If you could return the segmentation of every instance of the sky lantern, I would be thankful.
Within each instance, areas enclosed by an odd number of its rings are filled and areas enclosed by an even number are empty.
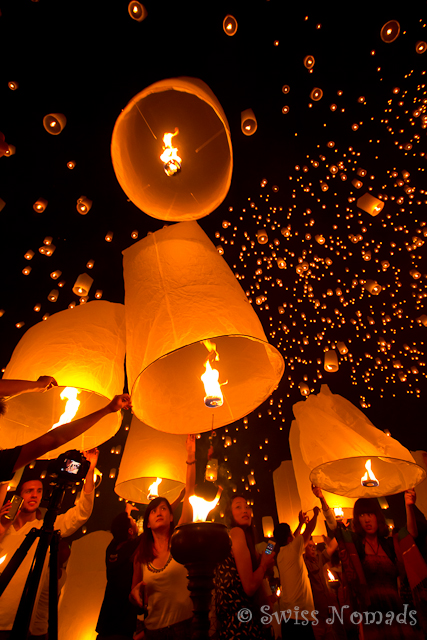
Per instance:
[[[163,80],[151,85],[135,96],[118,116],[112,136],[111,149],[113,167],[120,185],[131,201],[140,209],[152,217],[163,220],[179,221],[199,219],[209,214],[221,204],[229,189],[232,172],[232,148],[228,122],[220,104],[208,86],[199,79],[182,77]],[[169,157],[164,160],[165,152]]]
[[[125,324],[123,305],[100,301],[95,301],[51,315],[47,319],[31,327],[23,336],[14,351],[3,377],[7,379],[20,379],[37,380],[40,375],[53,375],[59,385],[44,393],[28,393],[8,399],[8,410],[2,421],[2,446],[8,448],[25,443],[59,425],[84,416],[105,406],[114,395],[122,393],[124,382]],[[105,442],[117,432],[121,422],[121,414],[111,413],[79,437],[59,448],[46,454],[46,458],[55,458],[62,452],[72,449],[87,450]]]
[[[64,114],[58,113],[53,113],[46,115],[43,119],[43,125],[45,129],[49,134],[53,135],[57,135],[61,133],[66,125],[67,120]]]
[[[173,502],[185,486],[186,472],[186,435],[174,434],[161,432],[146,425],[133,416],[120,465],[119,472],[115,487],[115,492],[124,499],[142,504],[148,504],[153,497],[160,496],[165,497],[169,502]]]
[[[245,136],[249,136],[253,135],[257,129],[257,121],[254,113],[252,109],[247,109],[241,112],[241,129]]]
[[[230,268],[196,222],[187,222],[167,227],[149,235],[124,251],[124,267],[127,344],[126,366],[134,413],[142,422],[162,431],[178,433],[199,433],[212,429],[212,419],[216,428],[236,421],[260,405],[270,394],[281,378],[284,368],[282,356],[267,340],[258,318]],[[205,402],[206,393],[201,377],[205,372],[206,360],[217,373],[224,402]],[[211,357],[205,341],[213,343],[220,360]]]
[[[365,193],[365,194],[358,198],[356,203],[358,207],[368,213],[372,216],[377,216],[382,210],[384,206],[384,202],[373,196],[369,193]]]
[[[225,33],[229,36],[232,36],[236,34],[238,28],[238,24],[236,19],[233,15],[228,15],[224,18],[223,23],[223,29]]]
[[[316,395],[312,394],[304,401],[296,403],[293,407],[295,419],[291,425],[290,438],[290,448],[297,476],[297,466],[302,462],[308,467],[310,481],[325,490],[338,495],[350,498],[373,497],[395,494],[414,487],[426,477],[424,469],[416,464],[412,454],[396,440],[375,427],[361,411],[344,398],[331,392],[326,385],[322,385],[320,393]]]

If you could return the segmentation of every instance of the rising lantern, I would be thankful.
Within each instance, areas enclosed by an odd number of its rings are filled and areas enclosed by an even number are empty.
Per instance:
[[[290,434],[290,446],[294,463],[299,454],[310,471],[310,481],[321,488],[333,493],[351,498],[383,496],[398,493],[415,486],[425,478],[425,471],[416,463],[410,452],[397,441],[375,427],[361,411],[344,398],[331,392],[326,385],[322,385],[320,393],[316,395],[311,395],[304,401],[294,404],[293,409],[295,420],[292,424]],[[379,484],[369,482],[365,487],[361,480],[366,471],[365,464],[371,459],[371,467]],[[299,431],[299,437],[294,438],[293,433]]]
[[[52,375],[60,385],[44,393],[30,393],[19,395],[8,400],[8,412],[2,419],[2,447],[9,448],[25,443],[47,432],[59,421],[70,399],[60,398],[66,386],[79,390],[77,397],[79,404],[73,419],[68,413],[67,420],[80,418],[105,406],[114,395],[122,393],[124,382],[125,322],[123,305],[102,301],[94,301],[78,307],[59,312],[30,328],[24,335],[16,347],[3,375],[4,379],[25,379],[34,380],[43,375]],[[110,413],[82,435],[59,448],[45,454],[44,458],[55,458],[61,453],[71,449],[87,450],[101,444],[113,436],[120,426],[121,417],[120,413]]]
[[[275,348],[268,343],[260,322],[230,268],[196,222],[186,222],[164,228],[149,235],[124,251],[125,302],[127,333],[127,353],[126,362],[129,385],[132,395],[134,413],[143,422],[162,431],[178,433],[198,433],[211,429],[213,410],[215,414],[215,428],[234,422],[252,411],[266,399],[279,382],[284,370],[283,358]],[[201,379],[208,353],[203,342],[210,339],[215,345],[221,359],[215,363],[221,382],[229,381],[222,389],[224,404],[209,410],[203,402],[205,393]]]
[[[158,431],[143,423],[133,416],[129,432],[120,465],[119,473],[114,491],[125,500],[146,504],[157,494],[173,502],[185,486],[186,439],[184,435],[171,434]],[[157,482],[160,477],[162,482]]]
[[[112,137],[111,150],[113,167],[120,185],[133,203],[150,216],[163,220],[181,221],[199,219],[209,214],[221,204],[229,189],[232,172],[232,150],[229,126],[221,106],[209,87],[199,79],[182,77],[164,80],[151,85],[135,96],[123,110],[116,121]],[[164,149],[163,136],[168,133],[172,133],[179,129],[179,154],[182,159],[182,170],[168,176],[163,169],[163,164],[159,157]]]

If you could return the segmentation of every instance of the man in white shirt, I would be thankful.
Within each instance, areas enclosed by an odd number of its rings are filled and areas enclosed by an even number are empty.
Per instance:
[[[25,481],[18,489],[24,501],[13,524],[9,523],[2,517],[1,521],[3,532],[0,536],[0,558],[6,556],[0,567],[2,572],[15,552],[20,546],[29,532],[33,527],[41,529],[43,521],[39,516],[38,510],[43,494],[43,483],[38,479]],[[55,530],[59,529],[63,537],[70,536],[87,521],[92,512],[94,497],[94,482],[93,478],[99,452],[96,448],[84,454],[91,464],[86,477],[84,487],[74,507],[70,509],[65,513],[57,516],[54,526]],[[0,639],[7,638],[13,625],[23,590],[34,556],[39,539],[38,537],[29,550],[26,556],[0,598]],[[40,581],[39,588],[35,603],[33,618],[29,628],[31,633],[40,594],[44,583],[47,578],[48,556]],[[41,612],[47,621],[47,612]],[[6,504],[2,511],[8,511]]]
[[[274,537],[276,541],[277,561],[281,584],[280,604],[281,628],[282,637],[288,640],[314,640],[312,622],[316,620],[316,615],[309,578],[303,557],[305,548],[315,528],[319,509],[316,505],[312,519],[307,522],[305,514],[299,512],[299,525],[293,535],[288,524],[282,523],[275,528]],[[303,523],[307,523],[304,533],[300,533]]]

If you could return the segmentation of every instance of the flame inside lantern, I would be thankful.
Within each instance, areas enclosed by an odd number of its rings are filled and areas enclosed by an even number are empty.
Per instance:
[[[328,582],[331,583],[335,583],[339,582],[338,578],[328,569],[327,568]]]
[[[189,496],[189,501],[193,509],[193,522],[204,522],[209,514],[217,505],[219,501],[221,493],[221,490],[218,490],[216,497],[211,501],[207,501],[200,497],[195,495]]]
[[[178,154],[178,149],[172,146],[172,138],[178,134],[179,132],[178,128],[175,128],[175,133],[165,133],[163,137],[163,152],[160,157],[164,164],[164,170],[166,175],[170,176],[174,175],[180,171],[181,169],[182,158]]]
[[[147,496],[148,500],[151,500],[158,497],[158,487],[161,482],[162,482],[162,478],[157,477],[156,481],[153,482],[148,488],[148,492]]]
[[[333,509],[335,517],[338,520],[342,520],[344,517],[344,512],[342,508],[340,507],[334,507]]]
[[[68,423],[74,418],[80,405],[80,401],[77,399],[77,395],[81,392],[77,389],[72,387],[67,387],[61,392],[60,397],[62,400],[67,399],[64,412],[60,417],[59,421],[52,426],[51,430],[58,426]]]
[[[7,556],[7,554],[6,554],[1,557],[0,558],[0,565],[4,562]]]
[[[203,343],[209,352],[209,358],[204,362],[205,372],[201,377],[203,383],[205,388],[205,394],[204,402],[207,407],[212,408],[223,406],[223,395],[220,387],[228,382],[219,383],[219,371],[212,368],[211,364],[215,361],[219,361],[219,355],[216,350],[216,345],[208,340],[204,340]]]
[[[368,459],[365,464],[366,473],[364,475],[361,479],[361,482],[362,486],[369,487],[375,487],[379,486],[379,482],[375,476],[371,468],[371,461],[372,460]]]

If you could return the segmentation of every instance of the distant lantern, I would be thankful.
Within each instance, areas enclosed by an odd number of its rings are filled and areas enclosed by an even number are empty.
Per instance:
[[[131,238],[133,239],[137,239],[138,237],[138,232],[139,231],[135,230],[131,232]]]
[[[151,85],[135,96],[123,110],[116,121],[112,137],[111,152],[114,171],[122,188],[132,202],[145,213],[157,219],[175,221],[199,219],[209,214],[221,204],[228,192],[232,173],[232,150],[229,126],[221,106],[209,87],[199,79],[182,77],[163,80]],[[176,130],[180,133],[174,140],[181,160],[181,170],[172,176],[167,176],[160,156],[163,150],[163,136]]]
[[[148,14],[146,9],[144,5],[136,0],[132,0],[128,6],[128,12],[131,18],[138,22],[142,22],[146,18]]]
[[[52,242],[53,238],[50,236],[46,236],[43,241],[43,244],[48,246],[52,244]]]
[[[9,89],[12,90],[17,90],[19,86],[18,82],[14,81],[9,81],[8,84]]]
[[[363,182],[358,179],[353,179],[351,184],[357,189],[359,189],[363,186]]]
[[[92,269],[93,268],[95,264],[95,260],[91,259],[87,262],[86,266],[88,269]]]
[[[33,209],[38,213],[40,213],[44,212],[48,204],[47,200],[43,198],[39,198],[33,205]]]
[[[298,387],[301,394],[301,395],[306,396],[310,395],[310,389],[308,385],[304,382],[300,382],[302,383],[299,383]]]
[[[67,162],[67,167],[71,170],[75,168],[76,164],[77,163],[73,160]]]
[[[51,272],[50,277],[55,280],[57,280],[62,274],[63,273],[59,270],[54,270],[56,271]]]
[[[52,135],[56,135],[60,134],[66,125],[67,120],[64,114],[58,113],[47,114],[43,119],[43,125],[46,131]]]
[[[308,55],[304,58],[303,62],[305,67],[310,70],[311,69],[313,68],[315,63],[315,59],[314,56],[310,55]]]
[[[263,534],[265,538],[271,538],[273,537],[274,529],[274,522],[272,517],[270,516],[263,516],[262,518],[262,522]]]
[[[371,280],[367,280],[364,286],[364,287],[367,291],[373,295],[377,295],[381,292],[382,288],[380,284],[375,281]]]
[[[171,502],[175,500],[185,486],[186,464],[186,435],[165,433],[152,428],[141,422],[133,415],[120,466],[117,481],[115,487],[115,492],[124,499],[146,505],[156,494],[166,498]],[[154,482],[157,486],[154,491],[150,488]],[[161,479],[161,483],[156,483],[157,478]]]
[[[31,260],[32,259],[34,255],[34,251],[30,250],[29,250],[24,254],[24,258],[27,260]]]
[[[32,267],[30,266],[26,267],[22,270],[23,275],[29,275],[32,269]]]
[[[424,41],[418,41],[416,44],[415,48],[417,53],[420,54],[424,53],[427,49],[427,43]]]
[[[90,199],[85,196],[81,196],[77,201],[76,208],[78,212],[82,215],[86,215],[91,208],[93,203]]]
[[[216,428],[235,422],[255,409],[269,396],[280,380],[285,365],[279,351],[268,343],[260,322],[235,276],[209,239],[196,222],[186,222],[162,228],[124,250],[124,267],[127,344],[126,362],[129,388],[132,392],[133,412],[142,422],[162,431],[180,433],[200,433],[211,429],[213,412]],[[219,373],[219,383],[226,383],[221,387],[224,403],[212,410],[204,405],[205,390],[201,378],[210,353],[205,342],[215,343],[219,360],[212,365]]]
[[[207,461],[205,472],[205,480],[208,481],[212,482],[216,482],[218,474],[218,460],[214,458],[212,458]]]
[[[325,371],[332,372],[334,372],[338,371],[339,367],[337,355],[335,350],[327,350],[324,355],[324,367]]]
[[[96,290],[95,294],[95,298],[97,299],[101,299],[103,294],[103,291],[101,290]]]
[[[247,109],[241,112],[241,129],[245,136],[249,136],[253,135],[257,129],[257,121],[254,113],[252,109]]]
[[[311,471],[310,481],[321,488],[339,495],[351,498],[383,496],[398,493],[415,486],[425,478],[425,471],[417,465],[409,451],[398,442],[373,425],[361,411],[344,398],[331,392],[326,385],[322,385],[320,393],[294,405],[293,411],[299,436],[297,444],[292,441],[293,422],[290,434],[291,456],[298,455],[298,449],[305,463]],[[368,459],[377,482],[361,482],[361,478],[365,475]]]
[[[8,149],[4,154],[5,157],[9,157],[15,154],[16,150],[16,147],[13,145],[9,144],[8,147]]]
[[[315,238],[316,242],[321,245],[325,243],[325,238],[324,236],[320,234],[321,235],[316,235]]]
[[[338,350],[341,355],[344,355],[348,353],[348,349],[345,343],[339,341],[338,343],[337,341],[337,346]]]
[[[358,198],[356,203],[359,208],[368,213],[372,216],[378,215],[382,210],[384,206],[384,202],[375,197],[368,193],[366,193]]]
[[[285,94],[289,93],[290,89],[289,85],[283,85],[282,88],[282,92]]]
[[[318,101],[322,98],[323,94],[322,88],[314,87],[310,94],[310,99],[312,99],[314,101]]]
[[[400,25],[398,21],[394,20],[390,20],[382,26],[380,33],[381,39],[386,43],[390,43],[394,41],[399,36],[400,32]]]
[[[94,301],[78,307],[53,314],[44,322],[40,322],[29,329],[20,340],[5,371],[3,378],[36,380],[47,371],[55,378],[59,385],[44,393],[28,393],[8,399],[8,412],[2,419],[2,446],[9,448],[25,443],[49,431],[64,413],[68,401],[60,396],[67,386],[78,390],[77,399],[80,403],[74,416],[63,422],[80,418],[104,407],[114,395],[122,393],[124,382],[125,322],[123,305],[102,301]],[[113,436],[121,425],[121,414],[114,412],[105,416],[95,425],[76,439],[46,454],[44,458],[53,458],[70,449],[87,450],[99,445]]]
[[[108,242],[112,242],[114,235],[115,234],[111,231],[109,231],[105,236],[105,240]]]
[[[228,15],[224,18],[223,23],[223,29],[226,34],[230,36],[233,36],[237,32],[238,24],[236,19],[231,15]]]
[[[256,234],[257,240],[259,244],[264,244],[268,243],[268,235],[265,229],[261,229],[263,230],[258,230]]]
[[[58,298],[59,292],[57,289],[52,289],[48,295],[48,300],[51,302],[56,302]]]
[[[94,279],[90,277],[87,273],[84,273],[79,275],[73,287],[73,293],[80,296],[84,297],[88,295]]]

